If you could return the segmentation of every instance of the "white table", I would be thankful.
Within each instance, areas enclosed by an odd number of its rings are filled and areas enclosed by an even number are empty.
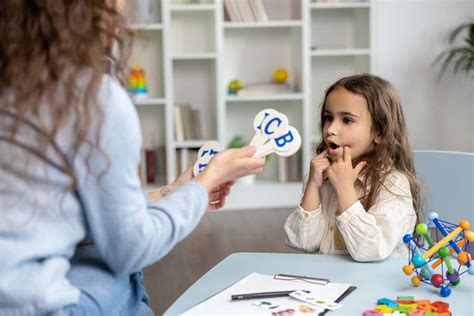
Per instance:
[[[424,284],[417,288],[413,287],[409,277],[402,272],[403,265],[407,263],[407,259],[397,258],[390,258],[381,262],[363,263],[356,262],[349,256],[330,256],[303,254],[261,253],[237,253],[229,256],[219,263],[205,274],[180,296],[178,300],[165,312],[165,316],[178,315],[233,284],[253,272],[272,275],[279,273],[323,277],[329,278],[332,282],[347,283],[357,286],[356,290],[341,302],[344,306],[338,310],[328,313],[328,315],[361,315],[364,310],[373,309],[376,304],[377,299],[384,297],[394,299],[398,296],[412,295],[417,299],[428,299],[432,301],[442,301],[450,303],[450,311],[457,316],[474,316],[474,277],[466,273],[462,275],[460,285],[452,289],[450,297],[441,297],[438,290],[431,286]]]

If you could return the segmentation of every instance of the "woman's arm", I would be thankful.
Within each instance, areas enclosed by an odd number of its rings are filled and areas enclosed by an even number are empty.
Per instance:
[[[110,162],[103,155],[96,152],[89,158],[87,145],[81,149],[75,162],[75,168],[78,179],[78,192],[82,199],[86,223],[91,238],[103,259],[115,273],[128,273],[136,271],[155,262],[168,253],[171,248],[190,233],[197,225],[208,206],[210,192],[219,185],[242,175],[259,172],[263,166],[264,159],[251,158],[255,149],[248,148],[230,152],[214,157],[210,164],[198,177],[180,186],[167,195],[153,202],[149,202],[142,190],[137,168],[140,161],[141,133],[137,113],[126,92],[112,79],[105,77],[99,96],[104,108],[104,118],[101,132],[100,147]],[[94,175],[105,170],[105,174],[98,177]],[[95,135],[91,135],[91,142],[95,139]]]

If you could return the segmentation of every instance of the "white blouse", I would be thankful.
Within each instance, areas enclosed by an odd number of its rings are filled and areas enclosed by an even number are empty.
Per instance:
[[[402,173],[397,171],[391,173],[386,179],[377,199],[367,212],[358,200],[340,215],[336,217],[336,211],[338,207],[336,192],[329,180],[326,180],[320,189],[320,198],[321,204],[319,208],[311,212],[303,209],[300,205],[291,213],[285,224],[285,230],[287,234],[287,245],[298,250],[311,253],[330,254],[349,254],[357,261],[372,261],[385,259],[389,256],[407,256],[408,249],[402,240],[404,235],[413,232],[416,221],[416,214],[412,202],[412,198],[408,178]],[[361,182],[357,180],[355,186],[357,197],[361,197],[363,193]]]

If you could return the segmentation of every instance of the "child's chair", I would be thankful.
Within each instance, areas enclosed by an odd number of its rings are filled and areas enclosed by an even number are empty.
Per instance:
[[[440,215],[440,219],[457,224],[462,219],[467,219],[474,227],[474,153],[420,150],[414,150],[414,160],[415,170],[418,178],[423,184],[421,200],[428,213],[434,211]]]

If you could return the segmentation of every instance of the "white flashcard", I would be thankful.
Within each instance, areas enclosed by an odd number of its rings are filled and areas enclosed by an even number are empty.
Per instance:
[[[254,157],[263,157],[269,154],[274,153],[280,156],[287,157],[292,155],[298,151],[301,145],[301,137],[298,131],[292,126],[288,126],[287,130],[284,134],[279,137],[272,139],[261,147],[258,147]]]
[[[206,142],[200,149],[199,148],[197,161],[195,163],[193,169],[193,173],[195,177],[197,175],[201,172],[206,168],[209,162],[212,158],[214,156],[219,153],[222,149],[218,143],[214,141]]]
[[[296,299],[325,309],[334,310],[339,308],[343,306],[342,305],[335,302],[331,302],[323,299],[314,297],[311,293],[304,292],[304,291],[299,290],[288,294],[292,297]]]
[[[262,122],[260,126],[260,131],[265,137],[269,139],[273,139],[281,136],[286,133],[289,125],[288,118],[284,114],[277,112],[278,113],[268,115]]]
[[[263,121],[270,115],[279,113],[276,110],[272,109],[265,109],[261,111],[255,116],[253,124],[255,132],[255,136],[252,139],[249,145],[258,147],[259,145],[263,145],[267,139],[261,132],[261,126]]]

